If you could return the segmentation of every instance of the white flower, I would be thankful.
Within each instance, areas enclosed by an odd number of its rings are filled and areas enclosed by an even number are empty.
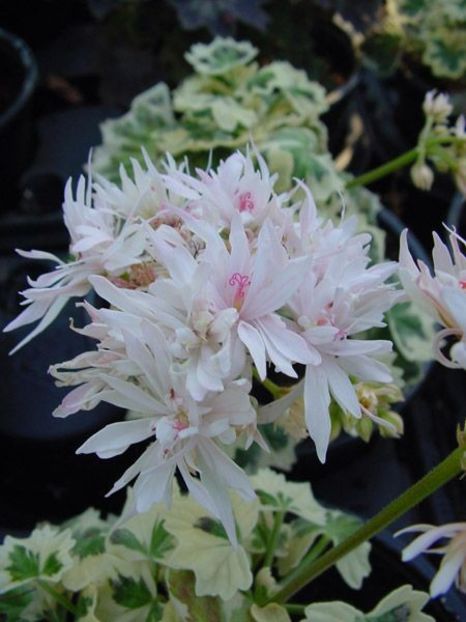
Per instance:
[[[319,459],[324,462],[331,432],[329,408],[332,396],[347,413],[359,418],[362,411],[355,386],[350,377],[364,381],[391,382],[389,370],[377,358],[391,350],[392,342],[380,340],[358,339],[357,334],[372,328],[384,326],[383,315],[399,299],[399,293],[384,282],[396,271],[396,264],[392,262],[369,267],[367,236],[351,236],[355,223],[343,223],[342,228],[320,223],[316,218],[315,207],[308,197],[301,220],[300,241],[302,248],[310,246],[316,248],[307,278],[292,297],[289,303],[292,316],[301,328],[301,336],[306,340],[308,347],[318,355],[318,361],[307,365],[304,386],[305,417],[310,436],[315,442]]]
[[[154,440],[137,460],[115,484],[110,494],[124,486],[137,477],[134,489],[136,508],[138,512],[147,510],[153,503],[170,501],[172,480],[177,467],[193,497],[222,521],[231,541],[236,542],[234,521],[227,491],[228,487],[234,488],[245,498],[253,499],[254,493],[245,474],[218,446],[218,442],[231,443],[236,437],[236,430],[254,426],[256,415],[249,398],[250,384],[242,379],[229,383],[221,393],[211,393],[202,401],[194,401],[186,390],[186,376],[173,369],[172,356],[162,332],[155,326],[143,321],[140,335],[129,332],[124,333],[127,360],[133,365],[132,381],[101,373],[100,377],[106,385],[97,397],[101,400],[141,413],[141,418],[129,421],[110,424],[95,434],[78,449],[78,453],[96,453],[102,458],[109,458],[122,453],[132,444],[148,439]],[[200,474],[197,480],[192,474]]]
[[[402,557],[403,561],[409,561],[422,553],[429,553],[443,555],[440,566],[430,585],[430,594],[434,598],[446,592],[455,581],[456,585],[462,592],[466,594],[466,522],[458,522],[436,527],[432,525],[423,524],[411,526],[398,532],[396,536],[407,533],[422,532],[403,550]],[[432,548],[433,544],[440,540],[450,540],[446,544]]]
[[[448,367],[466,369],[466,256],[461,252],[460,245],[466,243],[457,233],[451,232],[449,237],[452,250],[451,254],[436,232],[433,233],[434,241],[433,253],[434,273],[432,274],[426,264],[419,259],[416,263],[410,254],[407,241],[407,230],[402,233],[400,240],[400,279],[406,293],[416,304],[444,327],[438,334],[433,345],[435,355],[438,361]],[[443,338],[454,337],[457,341],[450,350],[448,359],[442,352]]]
[[[229,239],[229,250],[221,237],[212,229],[190,219],[187,223],[200,237],[204,236],[207,246],[200,260],[213,268],[208,279],[209,298],[217,310],[236,309],[238,320],[235,326],[236,334],[251,356],[261,379],[265,379],[267,358],[273,363],[277,370],[291,377],[298,377],[291,364],[316,362],[319,356],[309,349],[304,339],[298,335],[294,327],[276,313],[286,305],[306,277],[310,263],[310,257],[290,258],[281,241],[272,223],[268,220],[262,225],[257,240],[255,253],[251,248],[245,229],[239,218],[233,218]]]
[[[210,222],[216,227],[230,227],[232,220],[239,215],[245,226],[255,228],[260,226],[268,216],[280,221],[285,217],[281,212],[281,204],[285,197],[279,197],[274,194],[273,188],[277,175],[271,176],[264,159],[257,151],[253,151],[259,165],[259,170],[255,169],[249,150],[246,155],[236,152],[220,163],[216,171],[212,170],[207,171],[197,170],[198,179],[181,171],[165,176],[166,185],[173,192],[189,200],[189,211],[196,214],[206,222]]]
[[[7,332],[39,320],[37,327],[13,349],[13,353],[50,325],[71,298],[85,296],[91,288],[89,281],[90,275],[99,274],[121,275],[128,268],[143,261],[145,248],[145,232],[138,222],[132,219],[128,213],[123,220],[111,206],[97,197],[94,202],[92,195],[92,182],[81,176],[77,186],[76,199],[73,195],[70,179],[66,185],[63,209],[65,223],[71,237],[70,250],[75,259],[68,264],[52,254],[34,250],[29,252],[17,251],[20,255],[32,259],[48,260],[56,264],[55,269],[40,276],[35,281],[28,279],[30,287],[22,292],[27,308],[3,329]]]

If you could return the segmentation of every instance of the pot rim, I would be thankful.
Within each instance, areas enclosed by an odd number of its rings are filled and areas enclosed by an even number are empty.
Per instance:
[[[0,115],[0,132],[20,113],[30,98],[37,84],[39,72],[35,58],[32,51],[23,39],[1,28],[0,29],[0,40],[6,43],[15,54],[25,71],[25,75],[20,90],[9,107]]]

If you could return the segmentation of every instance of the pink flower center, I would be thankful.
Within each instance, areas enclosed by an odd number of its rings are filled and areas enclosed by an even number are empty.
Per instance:
[[[242,212],[246,211],[251,213],[254,209],[254,201],[253,201],[251,192],[245,192],[239,196],[239,211]]]
[[[466,281],[464,280],[460,280],[459,283],[461,289],[466,289]]]
[[[228,281],[229,285],[236,288],[234,293],[233,306],[239,310],[244,300],[246,287],[250,286],[251,282],[248,276],[235,272]]]

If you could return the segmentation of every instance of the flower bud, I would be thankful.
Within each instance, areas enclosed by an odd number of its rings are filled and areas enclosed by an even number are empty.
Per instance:
[[[418,188],[422,190],[427,191],[431,189],[434,179],[434,174],[432,169],[424,162],[417,162],[411,169],[410,173],[413,184]]]
[[[426,115],[432,117],[436,123],[442,123],[446,121],[448,116],[450,115],[453,109],[449,99],[448,95],[441,93],[436,94],[434,89],[426,94],[423,105],[423,109]]]

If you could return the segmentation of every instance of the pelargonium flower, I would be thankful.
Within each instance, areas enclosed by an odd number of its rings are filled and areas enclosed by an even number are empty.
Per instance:
[[[357,397],[357,381],[391,382],[391,375],[380,359],[392,348],[389,341],[365,339],[362,332],[384,325],[383,314],[400,295],[387,280],[397,267],[392,263],[369,265],[370,235],[357,233],[355,217],[334,224],[319,217],[309,189],[299,182],[305,200],[295,202],[296,192],[276,196],[273,179],[259,154],[257,172],[249,153],[229,156],[216,170],[198,171],[196,177],[178,168],[170,158],[163,176],[147,160],[147,171],[134,164],[134,182],[121,170],[121,188],[101,179],[92,186],[81,179],[75,200],[69,185],[64,207],[75,260],[42,277],[25,294],[30,307],[6,329],[43,318],[31,337],[46,326],[70,296],[85,294],[91,287],[109,306],[97,309],[88,301],[82,302],[92,321],[76,331],[96,340],[96,349],[49,368],[59,385],[73,387],[53,414],[62,418],[95,407],[101,400],[131,411],[129,419],[108,425],[89,438],[77,451],[107,458],[123,453],[131,444],[145,441],[150,443],[139,458],[112,487],[114,492],[134,480],[134,511],[141,511],[162,500],[169,504],[174,474],[177,470],[197,501],[221,520],[232,543],[237,541],[228,489],[237,490],[246,500],[255,496],[246,474],[224,453],[225,446],[244,439],[247,447],[255,441],[267,449],[258,427],[279,417],[304,390],[306,428],[315,442],[320,459],[324,461],[331,428],[329,409],[331,397],[351,416],[376,416]],[[250,395],[253,374],[264,382],[271,367],[297,381],[282,401],[256,409]],[[305,366],[305,379],[299,380],[298,365]]]
[[[464,593],[466,593],[466,522],[458,522],[439,526],[424,524],[414,525],[399,531],[396,535],[408,533],[422,532],[403,550],[402,557],[403,561],[410,561],[422,553],[429,553],[443,556],[440,566],[430,585],[430,594],[434,598],[448,591],[453,583]],[[446,544],[432,548],[434,544],[441,540],[448,540]]]
[[[257,171],[249,152],[245,155],[237,151],[219,164],[217,170],[204,171],[197,169],[197,178],[182,171],[176,171],[165,176],[167,187],[189,201],[189,211],[196,214],[203,220],[212,224],[216,227],[230,227],[233,219],[239,216],[245,226],[254,229],[259,227],[268,217],[279,222],[285,217],[281,207],[287,196],[277,196],[273,190],[277,175],[271,175],[263,158],[258,152],[254,151],[259,167]]]
[[[449,239],[451,247],[451,253],[435,231],[433,235],[434,239],[434,246],[432,254],[434,268],[433,275],[426,264],[421,260],[414,261],[409,251],[407,240],[407,230],[402,233],[400,242],[399,275],[406,294],[423,310],[432,317],[444,327],[437,335],[433,345],[434,354],[439,362],[447,367],[466,369],[466,258],[459,245],[466,245],[466,241],[455,232],[450,232]],[[454,337],[456,341],[449,351],[449,358],[442,351],[443,340],[449,337]]]
[[[118,490],[137,477],[134,489],[136,511],[145,511],[154,503],[162,501],[170,503],[172,479],[177,468],[192,495],[205,507],[222,521],[231,541],[236,542],[234,521],[227,491],[230,486],[248,499],[255,497],[246,475],[220,448],[219,444],[233,442],[236,438],[236,431],[255,426],[256,414],[249,397],[250,383],[244,378],[229,381],[222,392],[211,393],[201,401],[194,401],[186,389],[186,375],[173,366],[173,359],[162,331],[145,320],[134,333],[129,326],[122,332],[126,351],[120,358],[120,370],[127,369],[127,377],[120,377],[116,374],[106,374],[99,360],[99,378],[103,385],[100,391],[92,396],[93,401],[104,401],[138,413],[138,418],[110,424],[93,435],[78,449],[78,453],[96,453],[102,458],[108,458],[121,454],[131,445],[148,439],[153,441],[136,461],[115,484],[109,494]]]
[[[319,361],[306,365],[304,392],[305,417],[310,436],[314,440],[319,459],[324,462],[331,434],[330,403],[332,396],[343,410],[358,418],[363,414],[372,416],[359,402],[353,379],[386,383],[392,380],[387,367],[378,359],[392,349],[391,341],[358,338],[358,334],[371,328],[384,326],[383,315],[401,295],[386,280],[396,271],[396,262],[389,262],[372,266],[368,255],[370,236],[356,234],[354,220],[338,226],[318,219],[312,198],[309,194],[300,212],[300,227],[290,239],[290,243],[303,252],[309,248],[312,261],[307,277],[290,299],[288,305],[292,317],[300,328],[300,335],[306,340],[308,347],[318,355]]]
[[[121,285],[132,287],[147,286],[155,277],[154,267],[147,263],[145,231],[140,224],[142,218],[152,219],[168,203],[168,196],[156,169],[147,158],[147,171],[143,171],[139,163],[133,161],[134,182],[130,180],[125,170],[121,168],[122,189],[101,179],[101,183],[93,182],[91,176],[79,178],[75,195],[73,195],[71,178],[66,184],[63,208],[64,221],[70,236],[70,250],[73,260],[66,262],[53,254],[36,250],[28,251],[16,251],[25,258],[50,261],[56,264],[54,269],[39,276],[36,280],[28,279],[30,287],[22,292],[26,309],[4,328],[5,332],[39,321],[38,325],[11,352],[18,350],[50,325],[71,298],[85,296],[91,289],[89,277],[96,274],[104,274],[114,279]]]

